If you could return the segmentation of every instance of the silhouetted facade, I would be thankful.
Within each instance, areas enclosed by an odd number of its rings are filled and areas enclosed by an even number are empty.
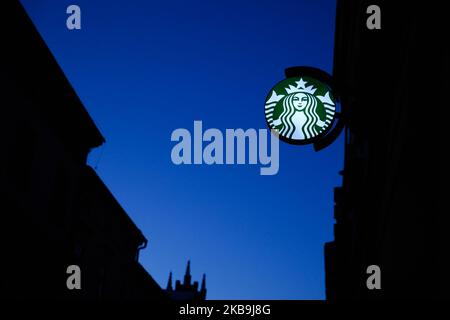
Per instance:
[[[18,1],[9,1],[2,7],[5,17],[1,24],[3,57],[1,63],[1,114],[0,137],[1,141],[0,178],[1,221],[0,226],[0,298],[115,299],[150,299],[165,300],[168,296],[138,262],[139,250],[145,248],[147,240],[108,190],[92,168],[86,165],[87,156],[90,150],[101,145],[104,139],[92,120]],[[68,290],[66,283],[68,266],[74,264],[81,267],[81,290]]]
[[[170,272],[167,287],[165,291],[172,300],[180,301],[183,300],[198,301],[202,301],[206,299],[206,275],[204,274],[202,278],[201,288],[199,290],[197,281],[191,282],[191,278],[190,261],[188,261],[185,274],[183,284],[180,280],[176,280],[175,289],[173,288],[172,277],[172,272]]]
[[[343,112],[346,123],[345,142],[345,159],[342,186],[335,189],[334,196],[335,202],[334,215],[336,222],[334,229],[335,240],[325,245],[326,279],[326,294],[328,299],[441,298],[448,295],[448,281],[444,276],[446,248],[443,244],[443,208],[439,184],[443,185],[440,179],[440,107],[446,105],[442,95],[449,90],[445,87],[444,73],[449,61],[443,45],[433,34],[442,30],[437,24],[444,21],[435,17],[433,22],[429,20],[440,8],[410,2],[396,8],[395,1],[338,1],[336,23],[334,66],[334,79],[341,94]],[[369,30],[366,26],[366,8],[373,3],[381,7],[381,30]],[[369,290],[365,284],[368,277],[366,270],[369,265],[378,265],[381,269],[381,290]]]

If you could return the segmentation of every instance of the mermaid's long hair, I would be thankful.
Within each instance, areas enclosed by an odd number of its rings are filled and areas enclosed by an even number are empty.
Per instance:
[[[279,118],[284,125],[282,129],[280,130],[280,134],[291,138],[296,128],[292,120],[292,118],[296,112],[304,112],[307,120],[303,125],[301,129],[305,138],[309,139],[318,134],[315,124],[318,122],[319,118],[316,112],[317,106],[317,102],[316,98],[312,95],[306,92],[302,93],[307,97],[307,103],[305,108],[301,111],[296,111],[293,102],[293,98],[295,97],[296,93],[291,94],[285,97],[282,102],[283,106],[283,110]]]

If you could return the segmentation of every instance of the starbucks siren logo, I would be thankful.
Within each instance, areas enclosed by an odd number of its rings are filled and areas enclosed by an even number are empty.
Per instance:
[[[265,106],[265,116],[269,127],[277,131],[281,139],[294,144],[306,144],[325,134],[331,126],[334,120],[336,111],[334,98],[330,92],[331,90],[328,86],[317,80],[309,77],[294,77],[283,80],[274,86],[266,99]]]

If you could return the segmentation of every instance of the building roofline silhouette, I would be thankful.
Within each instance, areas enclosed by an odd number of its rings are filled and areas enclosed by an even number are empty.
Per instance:
[[[4,213],[0,227],[0,250],[2,257],[0,273],[7,276],[0,278],[0,297],[8,299],[137,299],[165,301],[170,298],[139,262],[139,251],[147,246],[147,239],[125,211],[93,169],[86,164],[88,152],[106,142],[19,1],[8,1],[1,6],[6,18],[0,19],[4,58],[0,62],[0,84],[4,106],[2,113],[3,124],[0,128],[0,137],[4,152],[0,160],[0,201]],[[69,290],[66,284],[67,277],[66,268],[73,263],[81,268],[81,290]]]
[[[8,63],[3,66],[16,75],[12,80],[16,81],[16,87],[25,95],[33,99],[34,103],[38,103],[41,111],[50,120],[50,124],[59,132],[66,142],[86,150],[100,146],[105,140],[92,119],[59,65],[19,1],[9,1],[3,6],[5,14],[9,17],[2,18],[2,29],[9,31],[1,33],[6,37],[1,41],[7,44],[2,52],[6,55]]]

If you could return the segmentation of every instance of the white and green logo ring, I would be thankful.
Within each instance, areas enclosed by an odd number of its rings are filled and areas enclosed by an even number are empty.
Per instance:
[[[331,127],[336,115],[336,102],[328,85],[308,76],[286,78],[278,83],[270,90],[265,102],[265,116],[268,126],[278,132],[280,139],[295,144],[304,144],[311,143],[325,134]]]

